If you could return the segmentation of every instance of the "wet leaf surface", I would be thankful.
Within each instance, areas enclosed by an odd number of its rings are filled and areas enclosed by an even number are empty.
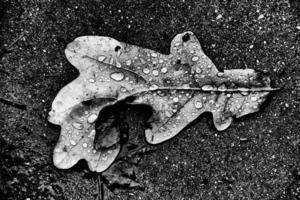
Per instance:
[[[222,131],[229,127],[233,119],[258,111],[260,106],[265,100],[270,91],[276,90],[270,87],[270,79],[250,69],[241,69],[218,71],[216,67],[204,53],[195,35],[191,32],[186,32],[177,35],[171,42],[170,54],[166,55],[144,48],[120,42],[109,37],[93,36],[81,36],[68,45],[65,51],[67,60],[79,70],[80,76],[62,89],[58,94],[53,102],[51,111],[49,115],[49,121],[62,127],[60,139],[54,151],[54,164],[59,168],[65,169],[71,167],[81,159],[85,159],[92,171],[101,172],[107,169],[117,157],[121,149],[127,127],[121,119],[123,114],[111,120],[105,116],[101,116],[101,111],[110,106],[124,103],[133,105],[142,104],[152,106],[153,114],[148,121],[149,125],[145,131],[146,141],[151,144],[157,144],[168,140],[176,135],[204,112],[212,112],[213,122],[217,130]],[[98,117],[99,112],[104,124],[100,129],[102,133],[95,138],[95,122]],[[93,143],[96,138],[96,150]],[[113,128],[107,129],[110,125]]]

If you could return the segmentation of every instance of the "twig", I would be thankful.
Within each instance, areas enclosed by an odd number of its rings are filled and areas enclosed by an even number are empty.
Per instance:
[[[97,180],[97,187],[98,185],[97,189],[98,193],[97,198],[97,200],[104,200],[104,191],[103,184],[101,180],[101,175],[98,175]]]
[[[7,105],[12,106],[21,110],[26,110],[27,109],[27,105],[22,104],[14,102],[1,98],[0,97],[0,102]]]

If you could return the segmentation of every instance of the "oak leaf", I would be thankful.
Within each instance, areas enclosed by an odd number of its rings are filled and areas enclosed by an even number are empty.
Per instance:
[[[56,167],[64,169],[71,167],[81,159],[85,159],[92,171],[102,172],[107,169],[113,162],[119,153],[121,144],[117,141],[119,136],[112,133],[107,138],[103,138],[104,143],[110,147],[100,150],[95,150],[93,143],[95,136],[95,122],[101,110],[106,107],[121,102],[132,104],[147,104],[153,108],[153,114],[149,122],[151,126],[145,131],[145,136],[148,143],[157,144],[172,138],[204,112],[212,112],[214,125],[219,132],[229,127],[234,117],[238,118],[247,114],[258,111],[260,106],[272,90],[269,79],[260,75],[251,69],[239,69],[219,71],[213,63],[204,53],[198,40],[192,32],[185,32],[175,36],[171,43],[169,56],[152,50],[120,42],[110,37],[92,36],[83,36],[77,38],[67,46],[65,53],[68,61],[79,70],[80,74],[76,79],[61,89],[52,104],[52,109],[49,114],[49,121],[62,127],[59,140],[54,150],[53,160]]]

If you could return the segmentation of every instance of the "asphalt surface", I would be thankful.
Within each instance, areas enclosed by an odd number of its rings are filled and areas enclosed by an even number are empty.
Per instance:
[[[34,0],[0,0],[0,7],[0,180],[0,199],[96,199],[98,192],[96,175],[88,171],[86,166],[81,163],[70,170],[59,170],[54,167],[52,161],[52,151],[58,139],[60,128],[47,122],[47,116],[53,99],[62,87],[78,76],[78,71],[67,62],[63,52],[66,45],[77,37],[84,35],[96,35],[109,36],[121,41],[151,49],[168,54],[171,40],[177,34],[188,30],[194,32],[200,41],[205,52],[220,70],[252,68],[263,72],[272,79],[272,85],[282,89],[269,97],[260,112],[236,120],[226,131],[218,132],[213,128],[210,115],[203,115],[175,138],[160,145],[155,153],[144,157],[136,175],[138,181],[145,186],[145,190],[121,190],[106,199],[258,199],[262,200],[293,199],[300,199],[300,105],[300,71],[300,4],[297,0],[239,1],[204,0],[200,1],[177,0],[169,1],[130,0],[118,1]],[[136,131],[133,123],[131,130]]]

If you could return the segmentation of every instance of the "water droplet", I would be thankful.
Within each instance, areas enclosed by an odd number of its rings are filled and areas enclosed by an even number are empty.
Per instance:
[[[228,97],[228,98],[232,96],[232,95],[233,94],[229,93],[225,95]]]
[[[82,144],[83,148],[87,148],[88,144],[87,146],[87,143],[84,143]]]
[[[94,83],[95,81],[95,79],[91,78],[89,80],[90,83]]]
[[[196,71],[195,69],[196,73],[201,73],[203,71],[199,68],[201,67],[196,66]]]
[[[125,77],[123,73],[121,72],[114,72],[116,73],[112,73],[110,76],[110,78],[116,81],[122,81],[124,78]]]
[[[112,56],[110,56],[109,64],[111,64],[111,66],[114,62],[114,60]]]
[[[106,58],[107,57],[102,55],[98,57],[98,61],[103,62]]]
[[[257,97],[256,96],[252,96],[251,99],[251,101],[257,101]]]
[[[188,84],[183,84],[182,87],[184,89],[189,89],[190,87],[190,85]],[[188,93],[187,92],[187,94],[188,94]]]
[[[123,93],[127,92],[127,89],[125,87],[122,87],[120,88],[121,92],[125,92]]]
[[[178,102],[179,100],[179,98],[178,97],[174,97],[173,100],[173,102]]]
[[[131,60],[127,60],[126,63],[127,66],[131,65]]]
[[[155,61],[153,61],[152,64],[155,65],[158,63]]]
[[[117,68],[121,68],[122,67],[121,63],[117,62],[116,61],[116,66]]]
[[[157,90],[158,88],[158,86],[154,84],[150,86],[149,89],[149,90],[154,91],[152,90]]]
[[[161,68],[161,72],[163,73],[167,73],[168,69],[166,67],[162,67],[164,68]]]
[[[92,152],[95,154],[96,152],[95,148]]]
[[[218,87],[218,91],[222,92],[226,91],[227,88],[225,84],[222,84],[222,85]]]
[[[75,146],[77,143],[73,140],[71,138],[70,143],[71,145]]]
[[[153,70],[152,73],[154,76],[158,76],[159,74],[158,70]]]
[[[153,53],[155,52],[151,53],[152,58],[153,57],[157,57],[157,53]]]
[[[163,63],[163,59],[159,59],[158,63],[159,62],[161,65]]]
[[[173,45],[176,46],[176,47],[180,45],[180,43],[178,42]]]
[[[193,58],[192,56],[192,61],[194,62],[199,60],[199,57],[198,56],[194,56]]]
[[[95,136],[96,132],[95,130],[91,130],[88,136],[89,138],[93,138]]]
[[[79,130],[83,129],[83,124],[78,122],[73,122],[72,125],[74,128]]]
[[[143,73],[148,74],[150,73],[150,70],[148,68],[144,68],[143,71]]]
[[[200,102],[198,100],[195,104],[195,106],[197,109],[201,109],[203,106],[204,105]]]
[[[219,72],[218,71],[217,76],[220,77],[224,76],[224,73],[223,72]]]
[[[202,90],[205,91],[210,91],[214,89],[212,85],[204,85],[203,87],[202,85]]]
[[[93,113],[93,114],[90,115],[87,120],[89,124],[90,123],[94,123],[97,118],[97,115]]]
[[[191,50],[190,53],[193,54],[196,52],[193,50]]]

